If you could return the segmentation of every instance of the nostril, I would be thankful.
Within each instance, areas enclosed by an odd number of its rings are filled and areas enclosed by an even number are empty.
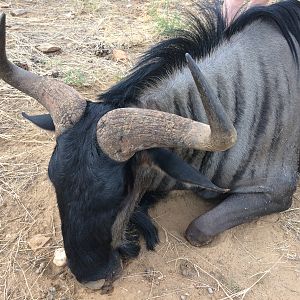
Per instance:
[[[92,281],[84,283],[83,284],[84,287],[94,290],[100,290],[103,286],[105,282],[105,279],[100,279],[102,280]]]

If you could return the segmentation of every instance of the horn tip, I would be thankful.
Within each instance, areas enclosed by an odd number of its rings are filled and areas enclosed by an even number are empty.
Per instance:
[[[191,55],[189,53],[185,53],[185,57],[188,63],[192,58]]]
[[[6,26],[6,14],[4,13],[0,13],[0,55],[3,56],[4,56],[5,52],[5,42]]]
[[[6,14],[2,12],[1,14],[0,12],[0,21],[1,25],[2,25],[4,21],[5,24]]]
[[[21,112],[22,117],[26,118],[26,120],[28,116],[25,112]]]
[[[198,69],[197,65],[195,61],[189,53],[186,53],[185,55],[187,63],[187,64],[189,68],[192,73],[192,74],[196,74],[197,73],[197,69]]]

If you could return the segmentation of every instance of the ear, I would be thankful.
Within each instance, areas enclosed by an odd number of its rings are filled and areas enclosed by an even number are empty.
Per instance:
[[[180,182],[197,185],[198,186],[205,189],[215,191],[220,193],[224,193],[229,191],[228,189],[224,189],[217,186],[212,183],[209,179],[187,163],[174,153],[168,150],[157,148],[148,150],[146,151],[149,153],[153,163],[170,176]]]
[[[26,119],[30,121],[34,124],[43,129],[51,131],[55,131],[55,126],[52,117],[48,114],[39,115],[31,116],[28,115],[24,112],[22,112],[22,116]]]

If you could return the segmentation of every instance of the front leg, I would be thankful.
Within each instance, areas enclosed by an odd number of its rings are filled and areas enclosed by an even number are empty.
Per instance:
[[[158,244],[159,240],[157,228],[155,226],[152,221],[152,219],[149,215],[148,210],[152,207],[160,200],[168,194],[161,192],[162,193],[156,192],[147,192],[142,198],[139,204],[135,209],[132,215],[130,220],[136,229],[141,233],[144,238],[146,242],[146,246],[148,250],[154,250],[155,246]]]
[[[273,198],[270,194],[264,193],[260,193],[232,194],[229,196],[221,203],[211,210],[192,221],[186,231],[185,236],[190,243],[195,246],[200,246],[208,244],[218,234],[228,229],[250,221],[258,217],[288,209],[290,207],[292,198],[292,192],[283,194],[278,192]]]

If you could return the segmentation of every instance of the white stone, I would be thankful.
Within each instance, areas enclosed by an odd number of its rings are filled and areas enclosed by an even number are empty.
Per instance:
[[[56,266],[61,267],[65,266],[67,263],[67,259],[64,248],[59,248],[55,250],[54,255],[53,262]]]

